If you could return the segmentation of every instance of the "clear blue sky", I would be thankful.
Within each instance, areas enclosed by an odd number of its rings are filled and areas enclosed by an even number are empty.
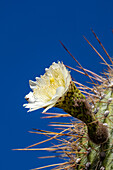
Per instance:
[[[27,133],[34,128],[49,129],[48,124],[49,120],[40,119],[42,109],[28,114],[26,109],[21,106],[26,102],[24,97],[29,91],[29,79],[34,80],[36,76],[44,73],[44,69],[50,65],[54,61],[62,61],[66,64],[76,68],[76,64],[70,56],[65,51],[58,41],[61,40],[75,57],[76,57],[83,66],[97,72],[98,73],[102,71],[103,67],[104,66],[97,64],[102,61],[99,58],[93,51],[86,42],[83,37],[84,34],[95,46],[101,53],[105,56],[95,39],[90,30],[92,27],[111,56],[113,56],[113,35],[111,30],[113,29],[113,0],[97,0],[93,1],[89,0],[82,1],[72,0],[23,0],[9,0],[11,1],[1,0],[0,3],[0,55],[1,61],[0,61],[1,97],[1,113],[0,124],[1,134],[0,145],[1,147],[0,170],[26,170],[48,164],[59,162],[59,160],[40,160],[36,157],[49,154],[45,152],[31,151],[13,151],[10,149],[26,147],[43,139],[45,137]],[[85,82],[85,78],[81,78],[79,74],[72,72],[73,77],[77,79],[80,82]],[[56,111],[56,109],[51,109],[51,111]]]

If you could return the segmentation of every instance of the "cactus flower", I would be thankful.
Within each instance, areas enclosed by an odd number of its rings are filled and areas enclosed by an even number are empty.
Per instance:
[[[22,105],[26,108],[29,108],[28,112],[29,111],[33,111],[41,108],[45,108],[43,112],[45,112],[49,109],[53,107],[58,102],[59,98],[61,98],[67,91],[69,87],[71,80],[70,72],[67,70],[63,63],[60,62],[56,63],[54,61],[48,70],[46,67],[45,71],[46,71],[44,75],[39,77],[36,77],[36,81],[29,80],[30,88],[31,88],[33,92],[31,92],[25,96],[25,98],[28,102],[29,103]]]

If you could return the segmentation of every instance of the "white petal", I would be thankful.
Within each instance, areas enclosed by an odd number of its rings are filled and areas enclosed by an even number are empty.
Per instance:
[[[51,108],[54,107],[54,104],[49,106],[45,109],[44,110],[42,113],[44,113]]]
[[[41,107],[45,104],[42,102],[36,102],[32,103],[29,103],[22,105],[26,108],[32,108]]]
[[[29,83],[30,87],[32,90],[36,88],[37,84],[37,82],[35,81],[29,80]]]
[[[56,93],[53,97],[51,101],[53,104],[50,105],[45,109],[44,110],[42,113],[45,113],[46,111],[54,106],[58,100],[62,95],[64,91],[64,87],[58,87],[56,91]],[[48,103],[49,105],[49,102]]]
[[[35,78],[37,81],[41,79],[40,77],[37,77]]]
[[[29,103],[34,103],[35,102],[35,98],[34,97],[33,92],[28,92],[30,93],[26,95],[25,98]]]
[[[57,99],[60,98],[62,96],[65,90],[65,88],[61,86],[60,88],[59,86],[56,90],[56,94],[52,97],[52,100],[56,100],[57,97]]]

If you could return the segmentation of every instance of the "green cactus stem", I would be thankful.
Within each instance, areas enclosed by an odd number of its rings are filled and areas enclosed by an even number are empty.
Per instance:
[[[105,96],[102,100],[97,103],[97,105],[99,108],[97,113],[96,116],[98,119],[101,115],[101,119],[100,121],[108,126],[109,136],[108,140],[104,143],[100,145],[95,145],[93,142],[89,141],[87,142],[85,146],[87,149],[90,148],[90,153],[88,153],[86,158],[85,159],[81,159],[81,161],[78,167],[77,166],[77,170],[80,170],[83,166],[81,165],[85,164],[86,166],[88,161],[90,164],[88,170],[112,170],[113,168],[113,89],[111,88],[106,88],[108,89],[104,91]],[[81,151],[85,150],[83,149],[83,147]],[[82,141],[83,143],[83,140]]]
[[[101,144],[107,141],[108,139],[108,128],[100,122],[98,120],[95,116],[91,109],[91,107],[88,102],[86,98],[85,97],[75,85],[73,81],[71,81],[69,89],[67,93],[57,102],[56,107],[61,108],[66,112],[73,116],[74,117],[82,121],[87,125],[88,131],[88,135],[92,142],[96,143],[97,144]]]

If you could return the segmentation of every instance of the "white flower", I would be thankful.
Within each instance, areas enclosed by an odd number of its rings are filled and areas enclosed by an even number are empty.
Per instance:
[[[63,63],[57,62],[59,63],[55,63],[55,61],[49,68],[48,70],[46,67],[45,71],[46,71],[44,75],[39,77],[36,77],[36,81],[33,81],[29,80],[30,88],[31,88],[33,92],[31,92],[27,95],[25,97],[28,102],[29,103],[22,105],[26,108],[30,108],[29,109],[28,111],[32,111],[36,110],[40,108],[44,108],[46,109],[42,112],[46,112],[49,109],[53,107],[57,103],[58,99],[62,97],[67,91],[69,87],[71,80],[70,72],[67,70]]]

